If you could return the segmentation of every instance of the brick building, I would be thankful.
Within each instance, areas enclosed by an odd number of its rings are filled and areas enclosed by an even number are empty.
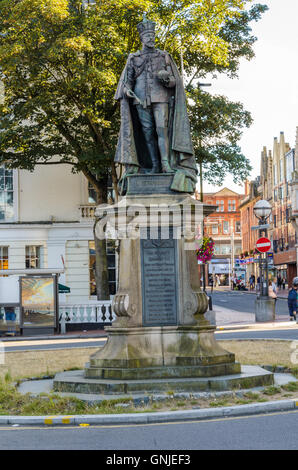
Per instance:
[[[289,144],[285,143],[284,134],[281,131],[279,140],[274,137],[272,169],[272,197],[271,201],[272,209],[272,221],[270,231],[270,237],[272,241],[274,256],[274,265],[276,269],[276,274],[279,274],[291,283],[292,278],[296,275],[297,270],[296,249],[297,236],[295,228],[291,220],[291,210],[292,206],[290,186],[295,165],[295,149],[291,149]]]
[[[273,144],[273,152],[264,147],[261,156],[260,176],[254,181],[245,183],[245,196],[240,204],[242,236],[242,252],[241,257],[246,265],[248,278],[251,273],[258,275],[257,265],[253,263],[255,244],[259,234],[257,230],[252,230],[251,227],[259,224],[253,213],[253,207],[259,199],[266,199],[272,206],[272,213],[267,222],[269,224],[268,237],[271,241],[272,249],[272,263],[269,267],[269,277],[275,277],[279,275],[291,284],[293,277],[297,275],[297,227],[293,213],[295,209],[295,174],[295,154],[297,160],[298,148],[298,127],[297,129],[296,149],[292,148],[285,142],[284,133],[280,133],[279,139],[275,136]]]
[[[241,217],[242,248],[239,263],[242,266],[246,268],[246,280],[248,280],[251,274],[258,276],[256,263],[254,263],[256,242],[259,235],[257,230],[252,230],[252,227],[258,225],[258,220],[254,214],[253,209],[256,202],[262,199],[260,183],[260,179],[259,177],[252,181],[245,181],[245,196],[240,202],[239,206]]]
[[[215,193],[208,193],[204,194],[204,203],[218,206],[216,211],[204,219],[204,234],[210,236],[215,242],[215,249],[213,258],[209,266],[209,274],[219,274],[222,284],[228,284],[229,278],[235,268],[235,260],[238,258],[241,251],[241,223],[239,205],[240,201],[243,197],[243,194],[239,194],[227,188],[225,188]]]

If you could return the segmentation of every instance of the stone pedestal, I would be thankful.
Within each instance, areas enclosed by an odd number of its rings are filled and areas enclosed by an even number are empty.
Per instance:
[[[176,377],[202,377],[236,373],[240,373],[240,365],[235,363],[235,357],[221,348],[214,338],[214,328],[204,317],[208,304],[208,298],[200,289],[194,238],[195,228],[203,221],[203,205],[187,194],[174,193],[169,189],[173,175],[169,174],[159,175],[133,175],[128,178],[128,188],[127,195],[117,206],[116,223],[118,235],[126,230],[126,238],[121,240],[120,255],[119,288],[113,302],[113,308],[118,318],[108,330],[109,338],[107,345],[90,358],[90,364],[86,370],[86,377],[91,378],[132,379]],[[108,214],[109,221],[113,211],[111,207]]]
[[[256,322],[271,322],[275,321],[275,307],[276,303],[274,299],[266,296],[260,296],[256,298],[255,303],[255,310]]]
[[[208,298],[200,287],[194,240],[195,229],[202,223],[205,209],[203,204],[187,194],[175,193],[170,190],[173,174],[128,176],[128,193],[116,206],[107,206],[104,213],[100,207],[97,211],[97,215],[105,218],[110,237],[115,236],[120,242],[119,279],[118,291],[113,300],[113,309],[118,317],[111,327],[107,328],[108,338],[106,345],[90,357],[90,361],[85,370],[85,381],[98,380],[98,390],[105,393],[142,390],[143,391],[168,390],[170,382],[176,389],[199,390],[203,384],[195,380],[237,375],[238,384],[242,380],[240,364],[235,362],[235,356],[223,349],[214,337],[215,328],[203,317],[208,307]],[[55,389],[66,391],[75,385],[55,379]],[[208,380],[203,386],[208,389]],[[92,389],[97,387],[93,382]]]

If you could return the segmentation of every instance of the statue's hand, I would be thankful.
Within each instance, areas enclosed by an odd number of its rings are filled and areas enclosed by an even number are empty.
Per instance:
[[[125,91],[126,95],[130,98],[134,98],[134,95],[130,89],[129,91],[126,87]]]
[[[166,70],[160,70],[157,74],[157,78],[165,85],[169,83],[170,75],[168,71]]]

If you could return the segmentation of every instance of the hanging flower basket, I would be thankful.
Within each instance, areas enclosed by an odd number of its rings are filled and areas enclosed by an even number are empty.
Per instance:
[[[208,237],[203,237],[201,246],[196,250],[197,258],[199,260],[203,263],[205,263],[208,261],[210,261],[213,255],[214,251],[214,247],[215,243],[212,238]]]

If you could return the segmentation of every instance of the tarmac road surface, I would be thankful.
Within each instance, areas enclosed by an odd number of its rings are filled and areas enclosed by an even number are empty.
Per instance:
[[[207,450],[297,450],[297,411],[290,412],[278,413],[237,418],[214,419],[205,421],[142,425],[97,426],[76,427],[72,426],[58,427],[26,427],[0,426],[0,450],[109,450],[113,451],[122,450],[173,450],[184,453],[188,450],[202,449]],[[98,454],[99,463],[103,463]]]

